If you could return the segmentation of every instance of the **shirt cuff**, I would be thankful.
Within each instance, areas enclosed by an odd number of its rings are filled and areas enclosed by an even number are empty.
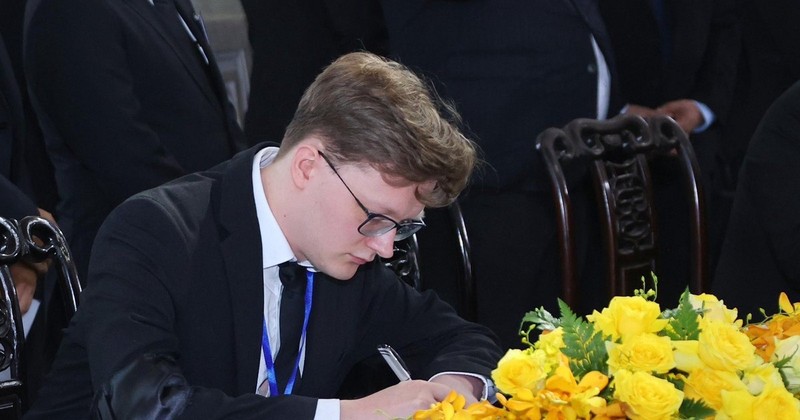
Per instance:
[[[340,420],[340,399],[318,399],[317,405],[314,417],[315,420]]]
[[[484,385],[480,400],[487,400],[491,403],[495,403],[497,401],[496,397],[497,389],[494,383],[491,379],[487,378],[482,375],[472,373],[464,372],[440,372],[431,377],[429,380],[430,381],[439,376],[444,375],[463,375],[473,377],[481,380]]]
[[[704,131],[710,127],[714,123],[715,119],[715,115],[713,111],[705,104],[699,101],[693,100],[696,105],[701,113],[705,122],[699,126],[692,131],[694,133],[700,133]]]

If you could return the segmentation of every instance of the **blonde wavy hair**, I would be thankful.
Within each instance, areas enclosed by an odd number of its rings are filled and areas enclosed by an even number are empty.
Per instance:
[[[442,207],[451,203],[465,187],[478,161],[475,143],[465,137],[458,128],[460,117],[454,107],[438,98],[419,77],[399,63],[365,52],[345,54],[326,68],[305,91],[282,142],[281,153],[312,135],[321,138],[325,143],[326,156],[338,164],[367,164],[379,171],[390,184],[437,182],[432,192],[424,194],[417,190],[417,197],[425,206]]]

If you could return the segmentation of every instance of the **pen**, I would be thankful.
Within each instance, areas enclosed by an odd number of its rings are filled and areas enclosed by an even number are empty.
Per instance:
[[[378,350],[391,369],[400,381],[406,381],[411,380],[410,374],[405,364],[398,353],[388,344],[378,345]]]

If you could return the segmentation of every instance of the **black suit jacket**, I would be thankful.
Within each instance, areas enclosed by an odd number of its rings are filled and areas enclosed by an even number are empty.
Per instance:
[[[736,17],[734,0],[663,0],[670,37],[668,44],[671,48],[669,61],[664,63],[658,26],[649,0],[600,0],[600,10],[607,27],[615,53],[622,94],[627,102],[655,108],[670,100],[685,98],[694,99],[708,105],[718,118],[724,120],[730,104],[735,79],[739,45],[739,30]]]
[[[309,325],[305,368],[295,394],[306,397],[263,398],[255,394],[261,346],[263,308],[262,253],[252,192],[252,161],[258,146],[207,172],[192,175],[133,197],[115,210],[101,229],[90,268],[92,280],[83,294],[81,306],[64,340],[51,376],[30,418],[85,418],[92,391],[108,380],[113,373],[144,352],[173,353],[189,383],[196,388],[182,418],[311,418],[318,398],[332,398],[353,364],[375,353],[378,343],[392,343],[407,358],[415,378],[427,379],[434,373],[451,370],[488,374],[501,354],[484,328],[462,320],[432,293],[421,294],[403,283],[377,261],[361,268],[350,281],[338,281],[318,273],[314,285],[314,299]]]
[[[210,48],[188,0],[175,0],[178,9],[210,61],[209,66],[203,63],[197,48],[183,28],[174,9],[159,12],[170,3],[158,0],[152,5],[146,0],[32,0],[27,7],[24,59],[33,104],[42,125],[49,154],[55,166],[61,200],[57,209],[61,226],[68,238],[79,267],[85,267],[95,233],[107,214],[127,197],[190,172],[206,169],[230,157],[244,142]]]
[[[0,35],[0,216],[18,219],[28,215],[38,215],[37,207],[29,196],[27,173],[25,169],[23,154],[24,152],[25,122],[20,95],[10,60],[3,39]]]
[[[752,312],[758,321],[759,307],[770,313],[777,309],[777,300],[780,292],[785,291],[793,302],[800,300],[800,177],[797,173],[797,165],[800,160],[800,83],[796,83],[776,101],[764,116],[751,141],[743,163],[726,237],[711,290],[730,307],[738,307],[740,316]]]
[[[535,147],[536,136],[547,127],[559,127],[578,117],[596,118],[597,112],[597,67],[590,40],[593,35],[610,67],[612,78],[612,101],[609,111],[612,115],[620,109],[614,84],[614,62],[605,29],[597,11],[595,0],[489,1],[485,0],[447,1],[408,0],[382,2],[389,38],[389,51],[395,59],[426,74],[435,85],[440,96],[454,102],[473,138],[477,140],[490,166],[476,178],[479,185],[503,189],[549,191],[549,181]]]

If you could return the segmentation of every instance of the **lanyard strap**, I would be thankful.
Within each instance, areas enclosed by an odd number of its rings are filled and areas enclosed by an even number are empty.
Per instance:
[[[304,318],[298,350],[295,364],[289,379],[284,390],[284,395],[291,395],[295,383],[306,341],[307,328],[311,310],[313,289],[314,272],[307,270],[307,282],[305,295]],[[267,373],[267,380],[269,384],[270,393],[270,397],[279,395],[277,381],[267,328],[267,323],[265,318],[263,323],[262,346]]]

